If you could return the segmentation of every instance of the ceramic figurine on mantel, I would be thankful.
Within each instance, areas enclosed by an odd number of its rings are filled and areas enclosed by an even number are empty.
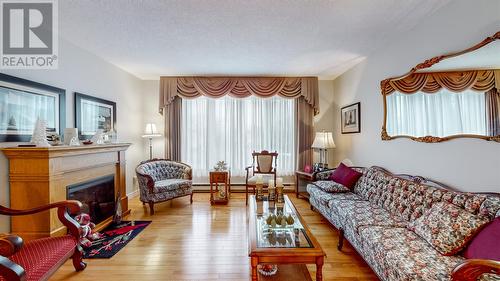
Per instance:
[[[102,129],[98,129],[94,135],[91,139],[90,141],[95,144],[104,144],[103,134],[103,130]]]
[[[79,140],[77,136],[73,136],[69,141],[69,144],[67,145],[72,146],[79,146],[80,144]]]
[[[38,147],[49,147],[51,146],[47,139],[47,134],[46,130],[47,126],[47,122],[46,121],[39,118],[38,118],[35,125],[31,140],[31,143],[36,145]]]

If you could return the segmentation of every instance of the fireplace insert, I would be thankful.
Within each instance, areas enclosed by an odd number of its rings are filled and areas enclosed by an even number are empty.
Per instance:
[[[67,186],[67,200],[79,200],[83,205],[82,212],[89,214],[93,223],[98,224],[114,214],[115,206],[114,183],[114,175],[108,175],[80,183]]]

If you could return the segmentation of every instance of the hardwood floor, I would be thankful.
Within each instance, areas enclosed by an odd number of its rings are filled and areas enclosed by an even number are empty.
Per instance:
[[[86,259],[88,266],[83,272],[76,273],[70,261],[66,262],[50,280],[232,280],[250,280],[250,267],[248,254],[245,194],[233,193],[227,206],[210,206],[208,193],[195,193],[193,205],[189,205],[189,197],[181,198],[155,205],[155,215],[150,215],[137,197],[130,200],[132,213],[126,220],[153,220],[151,224],[123,249],[111,259]],[[327,255],[323,269],[324,280],[379,280],[369,267],[346,241],[342,253],[335,249],[338,237],[337,231],[319,214],[310,210],[308,202],[302,199],[297,199],[290,193],[290,198],[304,218]],[[313,280],[315,275],[315,265],[307,265]]]

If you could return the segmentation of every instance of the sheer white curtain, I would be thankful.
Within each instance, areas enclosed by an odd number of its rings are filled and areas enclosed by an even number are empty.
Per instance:
[[[458,134],[473,134],[486,135],[487,128],[486,113],[486,98],[484,93],[479,93],[472,90],[468,90],[458,93],[453,93],[445,89],[441,89],[438,93],[430,94],[420,92],[415,94],[405,94],[397,92],[387,96],[387,131],[389,135],[409,135],[418,137],[431,135],[441,137]]]
[[[251,152],[265,150],[278,152],[277,170],[280,175],[290,175],[294,174],[295,158],[295,100],[282,98],[277,96],[270,98],[263,98],[251,97],[242,99],[226,96],[218,99],[203,97],[192,99],[182,99],[182,106],[181,153],[182,161],[192,166],[194,177],[206,177],[217,161],[224,160],[230,165],[232,176],[243,176],[246,172],[244,168],[252,163]]]

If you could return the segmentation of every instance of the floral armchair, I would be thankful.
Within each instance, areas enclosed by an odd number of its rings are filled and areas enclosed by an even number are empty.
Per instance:
[[[140,199],[144,204],[148,203],[150,208],[150,214],[154,215],[154,204],[165,201],[184,196],[190,196],[190,203],[192,203],[192,198],[193,194],[192,187],[192,170],[189,165],[179,162],[163,159],[153,159],[151,160],[144,161],[136,167],[136,172],[139,185],[140,195]]]
[[[41,238],[24,243],[21,237],[11,234],[0,234],[0,281],[6,280],[11,281],[25,280],[29,281],[42,280],[46,280],[63,264],[71,257],[76,271],[84,270],[86,265],[82,260],[82,249],[79,243],[82,233],[82,227],[69,215],[74,215],[79,214],[82,205],[79,201],[69,200],[46,205],[28,210],[15,210],[0,206],[0,214],[10,216],[29,215],[56,208],[59,220],[67,227],[69,234],[64,236]]]

